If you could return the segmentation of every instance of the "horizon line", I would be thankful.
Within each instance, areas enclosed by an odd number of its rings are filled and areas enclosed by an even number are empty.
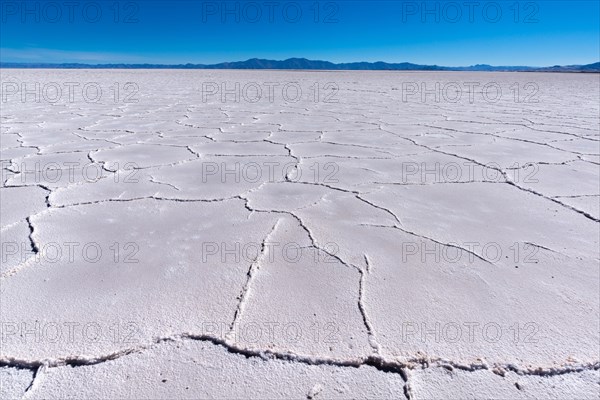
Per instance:
[[[66,62],[24,62],[0,61],[0,68],[10,68],[10,66],[42,69],[47,68],[55,68],[64,69],[70,66],[77,67],[103,67],[110,68],[116,66],[133,69],[145,69],[140,67],[146,66],[152,69],[161,68],[166,69],[170,68],[219,69],[259,69],[282,70],[327,70],[326,66],[341,67],[331,71],[342,70],[364,70],[358,67],[373,67],[365,70],[436,70],[458,71],[471,69],[480,70],[508,69],[515,70],[522,69],[533,70],[574,69],[586,67],[590,70],[600,70],[600,61],[593,62],[588,64],[557,64],[550,66],[504,65],[476,64],[461,66],[446,66],[438,64],[419,64],[406,61],[399,62],[377,61],[362,61],[336,62],[324,60],[317,60],[300,57],[293,57],[280,60],[253,57],[246,60],[226,61],[208,64],[200,63],[180,63],[170,64],[145,62],[139,63],[108,62],[104,63]],[[321,63],[326,65],[310,65],[278,66],[245,65],[253,62],[276,63],[280,64],[298,62],[313,64]],[[403,69],[393,67],[403,66]]]

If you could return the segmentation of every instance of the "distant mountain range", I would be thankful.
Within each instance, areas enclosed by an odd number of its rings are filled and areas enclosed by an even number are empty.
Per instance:
[[[409,63],[365,62],[339,63],[301,58],[292,58],[281,61],[254,58],[245,61],[227,62],[216,64],[180,64],[176,65],[156,64],[96,64],[62,63],[57,64],[47,63],[12,63],[0,62],[0,68],[46,68],[69,69],[262,69],[285,70],[376,70],[399,71],[506,71],[539,72],[600,72],[600,62],[586,65],[575,65],[544,67],[514,66],[493,66],[482,64],[464,67],[447,67],[435,65],[424,65]]]

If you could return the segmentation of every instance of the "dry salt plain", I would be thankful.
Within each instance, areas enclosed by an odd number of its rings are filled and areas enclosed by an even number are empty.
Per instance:
[[[484,398],[520,399],[524,398],[597,399],[599,395],[600,79],[595,74],[213,71],[2,70],[1,137],[2,185],[0,189],[2,238],[0,398]]]

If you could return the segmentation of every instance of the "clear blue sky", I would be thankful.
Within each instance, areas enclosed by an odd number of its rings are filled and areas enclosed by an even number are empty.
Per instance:
[[[71,0],[46,1],[1,1],[0,55],[3,62],[165,63],[212,63],[258,58],[281,59],[299,57],[337,62],[368,61],[408,62],[454,66],[478,64],[546,66],[560,64],[585,64],[600,61],[600,1],[487,1],[483,0],[433,1],[293,1],[269,0],[261,1],[119,0]]]

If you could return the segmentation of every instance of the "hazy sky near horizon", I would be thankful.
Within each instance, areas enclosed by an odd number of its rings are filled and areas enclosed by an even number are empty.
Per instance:
[[[560,64],[585,64],[600,61],[600,4],[599,0],[577,1],[546,0],[542,1],[393,1],[314,1],[275,1],[107,0],[1,1],[0,56],[2,62],[159,63],[213,63],[258,58],[279,59],[301,57],[339,62],[366,61],[408,62],[452,66],[479,64],[546,66]]]

